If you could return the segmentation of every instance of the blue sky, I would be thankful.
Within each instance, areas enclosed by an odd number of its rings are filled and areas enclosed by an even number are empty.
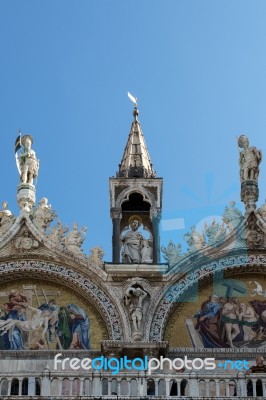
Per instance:
[[[197,220],[197,210],[206,209],[206,216],[216,214],[232,199],[239,203],[240,189],[236,135],[246,133],[251,143],[266,152],[266,44],[266,1],[224,0],[137,0],[133,1],[117,0],[49,0],[0,0],[0,42],[1,56],[0,73],[1,199],[9,201],[9,207],[17,216],[16,192],[18,177],[14,157],[14,142],[19,128],[25,133],[31,133],[34,139],[34,148],[40,160],[40,170],[37,187],[37,200],[46,195],[63,223],[70,226],[75,222],[88,227],[87,238],[83,248],[87,254],[94,245],[103,245],[106,261],[111,260],[111,228],[108,178],[116,173],[126,142],[132,120],[132,104],[127,97],[128,90],[139,99],[140,119],[152,161],[159,176],[164,177],[164,218],[185,217],[185,231],[189,230],[191,216]],[[262,160],[260,177],[260,205],[265,199],[266,162]],[[173,231],[162,237],[162,243],[167,245],[168,235],[177,242],[178,232]]]

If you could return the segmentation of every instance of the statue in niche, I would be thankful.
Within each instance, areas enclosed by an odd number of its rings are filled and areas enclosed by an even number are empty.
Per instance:
[[[259,165],[262,159],[262,152],[255,147],[250,147],[248,138],[244,135],[241,135],[238,139],[238,146],[243,149],[239,154],[240,173],[241,183],[247,180],[252,180],[257,182],[259,173]]]
[[[142,225],[142,221],[140,217],[136,215],[134,215],[129,218],[129,223],[131,230],[121,237],[122,247],[122,263],[152,263],[152,250],[149,244],[149,241],[144,238],[140,232],[138,232],[138,228]]]
[[[132,322],[135,335],[136,338],[139,333],[140,334],[143,317],[143,302],[147,295],[147,293],[139,287],[135,288],[131,287],[127,289],[125,297],[125,305],[129,307],[129,314]]]
[[[15,220],[15,218],[12,214],[11,211],[8,210],[8,203],[5,201],[3,201],[2,204],[2,210],[0,210],[0,235],[2,235],[9,230],[9,229],[13,224]]]
[[[85,227],[79,230],[78,231],[78,226],[77,224],[73,224],[73,228],[68,234],[65,238],[65,245],[67,249],[68,250],[72,252],[77,254],[81,254],[82,253],[82,249],[81,247],[86,237],[85,232],[86,234],[87,228],[85,228]]]
[[[39,160],[36,157],[35,151],[31,149],[31,144],[32,146],[33,141],[32,137],[29,135],[24,135],[21,140],[21,142],[23,146],[23,151],[20,155],[19,160],[19,165],[20,179],[22,183],[27,183],[33,185],[33,181],[38,175],[39,164]]]
[[[46,198],[42,198],[39,203],[38,207],[34,209],[32,217],[33,217],[33,222],[36,227],[44,234],[47,228],[54,219],[56,216],[55,212],[51,210],[51,205],[48,205],[48,199]]]

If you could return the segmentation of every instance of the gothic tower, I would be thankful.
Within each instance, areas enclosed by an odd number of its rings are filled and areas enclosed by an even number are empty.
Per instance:
[[[153,168],[138,117],[139,112],[136,104],[133,113],[134,119],[132,123],[128,139],[116,177],[110,177],[110,200],[111,206],[110,210],[113,226],[113,263],[117,263],[124,262],[121,256],[121,234],[129,227],[131,218],[137,219],[142,226],[144,230],[148,231],[150,235],[149,244],[151,248],[151,257],[149,262],[156,263],[160,263],[160,253],[159,224],[161,216],[162,202],[162,189],[163,179],[157,177]]]

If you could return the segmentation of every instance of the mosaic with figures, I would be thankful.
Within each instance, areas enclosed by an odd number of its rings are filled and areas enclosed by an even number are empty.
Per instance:
[[[261,275],[250,274],[249,276],[245,275],[238,279],[225,279],[216,284],[203,288],[199,288],[199,296],[195,295],[185,302],[178,305],[169,322],[166,328],[165,340],[168,340],[171,347],[218,348],[238,348],[245,347],[266,348],[266,278]]]
[[[21,283],[14,283],[0,287],[0,350],[38,350],[57,349],[61,350],[74,349],[99,349],[101,340],[107,338],[107,333],[101,317],[94,307],[85,303],[85,301],[72,291],[66,288],[50,284],[43,284],[39,282],[29,281]]]

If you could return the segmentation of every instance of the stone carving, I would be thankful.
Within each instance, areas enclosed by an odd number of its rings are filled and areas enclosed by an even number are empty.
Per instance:
[[[191,232],[186,233],[184,236],[185,241],[188,243],[189,248],[188,250],[190,253],[193,252],[201,250],[206,244],[205,238],[203,233],[198,233],[195,226],[192,226],[191,228]]]
[[[151,263],[152,259],[151,254],[152,254],[152,250],[150,246],[150,241],[146,240],[138,230],[142,223],[141,217],[134,215],[129,218],[129,224],[131,228],[131,231],[128,231],[125,235],[121,237],[122,245],[122,263]]]
[[[67,233],[69,229],[68,228],[68,227],[63,226],[61,222],[59,220],[56,225],[51,229],[50,228],[50,232],[48,236],[49,238],[52,242],[60,244],[62,246],[66,245],[65,244],[65,233]]]
[[[15,245],[16,249],[23,250],[29,250],[38,248],[39,244],[39,243],[35,238],[31,236],[30,232],[27,230],[25,230],[15,241]]]
[[[77,254],[81,254],[82,253],[82,249],[81,247],[86,237],[86,233],[87,229],[88,228],[84,227],[79,230],[78,231],[78,226],[77,224],[73,224],[73,229],[69,232],[65,238],[65,245],[67,249],[68,250],[72,252]]]
[[[214,221],[209,225],[208,226],[205,222],[204,229],[204,231],[208,239],[208,246],[213,246],[225,240],[226,235],[226,231],[225,227],[221,224],[219,224],[216,220],[212,220]]]
[[[147,295],[147,293],[139,287],[135,288],[136,287],[129,287],[126,292],[125,297],[125,305],[128,306],[130,318],[132,322],[133,328],[133,334],[132,336],[134,340],[141,340],[142,338],[141,327],[142,329],[143,311],[143,302]]]
[[[34,225],[44,234],[46,230],[50,224],[54,219],[56,216],[55,212],[51,210],[51,205],[48,205],[48,199],[46,198],[42,198],[39,203],[39,206],[33,210],[32,217]]]
[[[170,267],[172,267],[178,263],[183,257],[181,254],[182,245],[180,244],[175,245],[172,241],[169,241],[167,247],[162,246],[161,249],[162,253],[163,251],[163,256],[167,262],[168,262]]]
[[[91,262],[99,266],[99,267],[103,267],[103,260],[104,252],[102,248],[103,247],[93,247],[90,251],[91,253],[88,259]]]
[[[12,214],[11,211],[8,210],[8,203],[5,201],[3,201],[2,204],[2,209],[0,212],[0,236],[2,235],[9,230],[9,229],[13,224],[15,220],[15,218]]]
[[[259,225],[265,228],[266,224],[266,203],[264,203],[261,207],[256,210],[255,209],[255,213],[257,217]]]
[[[257,182],[259,173],[259,165],[262,159],[262,152],[255,147],[250,147],[248,138],[244,135],[241,135],[238,139],[238,146],[243,149],[239,154],[240,174],[241,183],[247,180],[253,180]]]
[[[240,210],[235,207],[235,203],[236,202],[232,201],[230,203],[229,201],[229,206],[226,206],[223,214],[222,218],[225,224],[227,225],[230,232],[234,231],[238,225],[242,222],[244,218]]]
[[[32,146],[33,141],[32,137],[29,135],[24,135],[21,140],[21,142],[23,146],[23,151],[20,155],[19,162],[20,175],[20,179],[22,183],[27,183],[33,185],[33,179],[37,177],[38,175],[39,164],[39,160],[36,157],[35,151],[31,149],[31,144]]]

